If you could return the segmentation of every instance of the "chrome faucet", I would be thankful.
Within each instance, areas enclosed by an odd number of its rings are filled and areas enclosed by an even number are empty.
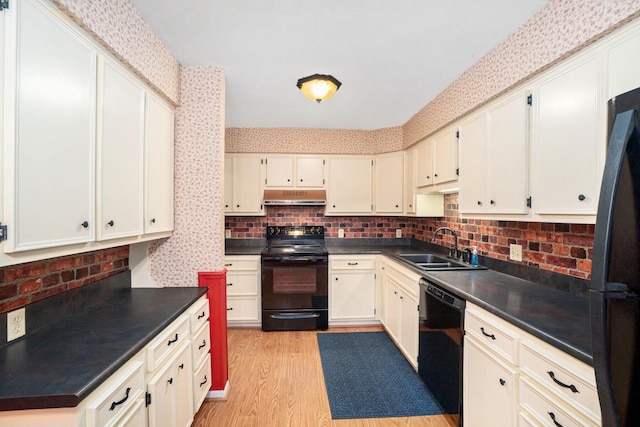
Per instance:
[[[452,229],[448,227],[438,227],[434,232],[431,242],[434,242],[438,233],[438,232],[445,231],[450,231],[454,238],[454,247],[450,249],[449,250],[449,256],[456,258],[457,258],[459,254],[458,245],[458,238],[456,232]]]

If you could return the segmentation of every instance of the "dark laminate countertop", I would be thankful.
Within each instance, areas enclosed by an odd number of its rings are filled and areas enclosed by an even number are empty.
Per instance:
[[[187,287],[183,288],[142,289],[138,288],[117,289],[112,295],[84,310],[69,314],[60,321],[47,327],[43,327],[21,339],[0,347],[0,410],[39,408],[74,407],[129,359],[139,351],[201,296],[206,293],[206,288]]]
[[[381,239],[382,244],[376,244],[376,239],[361,239],[364,243],[357,243],[349,239],[327,239],[326,246],[330,255],[382,254],[390,257],[408,267],[432,282],[481,307],[567,353],[591,365],[593,363],[591,345],[589,317],[589,306],[587,298],[493,270],[470,270],[442,272],[424,272],[399,259],[398,254],[433,252],[430,247],[416,245],[404,239]],[[244,255],[259,254],[264,245],[250,246],[246,244],[239,246],[227,245],[227,254]],[[564,276],[556,275],[570,281],[574,279]]]

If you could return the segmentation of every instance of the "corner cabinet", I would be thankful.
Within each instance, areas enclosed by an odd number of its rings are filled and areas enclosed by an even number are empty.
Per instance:
[[[263,194],[263,171],[264,159],[262,156],[254,154],[225,154],[225,213],[229,215],[264,215]]]
[[[419,188],[432,186],[438,186],[434,191],[438,189],[440,184],[450,183],[457,180],[457,167],[458,133],[456,127],[449,127],[429,138],[419,143],[416,147],[416,186]]]
[[[373,214],[373,156],[342,156],[340,157],[329,157],[327,169],[328,177],[326,215],[361,214]]]

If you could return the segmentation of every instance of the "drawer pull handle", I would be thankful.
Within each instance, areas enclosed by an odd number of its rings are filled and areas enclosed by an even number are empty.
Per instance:
[[[233,309],[233,307],[229,307],[231,308],[227,308],[227,311],[232,311]]]
[[[172,339],[169,340],[167,345],[169,345],[169,346],[173,343],[177,342],[178,340],[178,335],[176,332],[174,339],[170,340]]]
[[[121,400],[117,402],[112,402],[111,406],[109,410],[112,411],[118,406],[122,404],[128,399],[130,391],[131,391],[131,387],[128,387],[126,390],[125,397]]]
[[[232,263],[225,263],[224,265],[225,267],[229,267],[233,265]]]
[[[233,283],[227,283],[227,286],[233,286]]]
[[[579,390],[573,384],[569,385],[566,384],[556,379],[553,371],[549,371],[547,372],[553,381],[560,386],[566,388],[570,389],[573,393],[579,393]]]
[[[500,379],[499,381],[502,386],[504,386],[506,382],[504,379],[500,378]]]
[[[348,263],[349,266],[354,266],[358,265],[358,262],[353,263],[349,262]]]
[[[198,348],[199,350],[205,347],[206,345],[206,340],[203,340],[202,344],[198,346]]]
[[[485,332],[484,327],[482,327],[480,328],[483,335],[492,339],[493,340],[497,339],[496,338],[495,335],[491,334],[487,334],[489,333]]]
[[[184,364],[180,364],[179,367],[182,371],[184,368]]]
[[[201,387],[207,383],[208,381],[207,377],[205,374],[204,381],[200,383],[200,387]]]
[[[173,384],[173,378],[171,378],[167,381],[169,384]]]
[[[204,315],[206,315],[204,311],[199,315],[197,317],[198,320],[204,317],[206,316]]]
[[[557,422],[555,418],[555,414],[552,412],[548,412],[548,414],[553,422],[555,426],[560,427],[564,427],[559,423]]]

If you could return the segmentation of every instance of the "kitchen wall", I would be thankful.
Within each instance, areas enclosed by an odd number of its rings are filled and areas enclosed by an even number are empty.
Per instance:
[[[120,247],[107,249],[75,255],[56,258],[0,268],[0,314],[63,292],[119,273],[128,269],[129,251],[128,245]]]
[[[239,239],[263,239],[266,225],[324,225],[327,238],[338,238],[338,228],[345,229],[345,238],[395,238],[395,230],[399,228],[403,229],[403,237],[411,237],[424,242],[430,241],[436,228],[446,226],[458,231],[460,248],[467,248],[477,245],[480,254],[488,257],[506,261],[508,257],[510,244],[519,244],[523,246],[523,261],[518,263],[584,279],[590,279],[594,225],[542,223],[488,220],[469,220],[458,218],[457,194],[445,195],[445,213],[443,218],[378,217],[344,217],[324,216],[324,207],[283,207],[271,206],[266,208],[266,217],[225,217],[225,227],[231,230],[231,237]],[[450,233],[444,235],[439,234],[435,243],[447,246],[454,244]]]

